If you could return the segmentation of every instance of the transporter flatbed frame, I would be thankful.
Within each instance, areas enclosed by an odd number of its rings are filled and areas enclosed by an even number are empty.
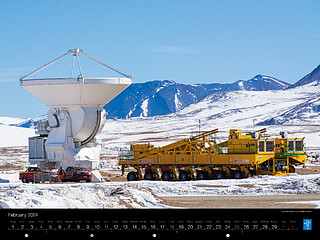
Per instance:
[[[228,140],[222,141],[217,137],[218,129],[203,132],[195,136],[172,143],[162,147],[155,147],[150,144],[137,144],[131,145],[131,150],[119,151],[119,163],[122,167],[122,173],[124,174],[126,168],[131,167],[137,171],[128,172],[127,181],[143,180],[181,180],[179,181],[194,180],[232,178],[238,179],[258,174],[267,174],[276,176],[289,174],[295,172],[294,167],[296,165],[304,164],[307,158],[304,143],[304,138],[288,138],[285,132],[280,132],[281,138],[270,138],[265,134],[266,130],[265,128],[258,131],[241,131],[241,129],[231,129]]]

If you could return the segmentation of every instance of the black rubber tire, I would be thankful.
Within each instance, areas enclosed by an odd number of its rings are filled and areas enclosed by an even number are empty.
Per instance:
[[[150,181],[154,180],[154,176],[152,175],[154,175],[152,171],[147,171],[144,176],[144,179]]]
[[[236,179],[242,179],[243,177],[243,175],[241,171],[235,171],[233,174],[233,178]]]
[[[224,179],[225,177],[225,175],[223,171],[215,171],[214,174],[214,179],[220,180],[218,179]]]
[[[23,184],[24,183],[28,183],[29,182],[26,176],[23,176],[22,179]]]
[[[127,181],[137,181],[138,177],[137,178],[137,173],[135,172],[129,172],[127,175]]]
[[[189,180],[188,173],[185,171],[181,171],[179,174],[179,181],[188,181]]]
[[[205,171],[198,171],[197,176],[197,180],[206,180],[207,179],[207,175]]]
[[[171,175],[169,171],[164,172],[162,174],[162,178],[161,176],[162,181],[170,181],[171,179]]]

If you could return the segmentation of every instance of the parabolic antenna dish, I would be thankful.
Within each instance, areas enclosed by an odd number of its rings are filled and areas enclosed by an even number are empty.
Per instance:
[[[70,49],[67,53],[25,76],[20,79],[20,84],[24,89],[28,91],[49,107],[58,106],[102,107],[109,102],[133,82],[132,81],[131,77],[111,67],[88,55],[79,49]],[[71,74],[70,78],[53,78],[31,79],[27,78],[70,54],[73,54],[73,60]],[[79,53],[124,76],[124,78],[84,78],[82,72],[78,56]],[[72,78],[73,66],[74,68],[75,57],[77,60],[80,73],[80,76],[76,78]]]
[[[56,106],[76,106],[89,107],[93,106],[102,107],[109,102],[127,87],[131,84],[132,80],[128,78],[53,78],[49,79],[39,79],[21,80],[21,86],[32,94],[49,107]]]

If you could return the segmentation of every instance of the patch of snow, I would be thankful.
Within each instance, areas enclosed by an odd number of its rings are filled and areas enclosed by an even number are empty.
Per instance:
[[[233,179],[211,180],[180,182],[155,182],[141,181],[142,186],[145,187],[150,188],[155,195],[160,196],[199,196],[197,195],[206,196],[235,195],[262,195],[285,194],[320,194],[320,174],[304,175],[292,174],[294,175],[276,177],[274,176],[256,176],[249,178],[239,180]],[[249,187],[245,186],[252,185]]]
[[[126,208],[130,207],[139,208],[165,208],[170,207],[160,203],[160,200],[147,189],[140,186],[136,187],[126,183],[89,183],[83,184],[79,183],[75,184],[26,184],[20,183],[12,184],[2,183],[0,186],[0,206],[11,208]]]
[[[18,127],[4,125],[0,125],[0,147],[22,146],[28,146],[28,138],[34,136],[35,136],[35,131],[34,129]]]
[[[133,112],[135,111],[137,104],[135,104],[132,110],[131,108],[129,112],[126,116],[126,118],[130,118]]]
[[[179,89],[178,91],[175,95],[175,100],[174,98],[175,106],[176,111],[178,111],[182,109],[182,103],[179,101],[178,96],[179,95],[180,95]]]
[[[148,116],[148,104],[149,98],[148,98],[144,100],[141,105],[142,112],[141,114],[142,118],[144,116]]]
[[[244,89],[243,81],[239,81],[238,84],[241,90],[245,90]]]
[[[271,78],[271,80],[285,87],[288,87],[288,85],[281,82],[274,78]]]
[[[25,184],[14,181],[7,183],[0,181],[0,206],[14,208],[116,208],[125,208],[129,207],[140,208],[166,208],[170,206],[163,205],[158,197],[163,196],[231,196],[244,195],[248,196],[271,195],[275,194],[279,195],[296,194],[320,194],[320,174],[304,175],[293,174],[288,176],[256,176],[244,179],[230,179],[175,182],[153,181],[122,182],[88,183],[48,184]],[[312,201],[312,204],[318,204],[319,201]],[[2,172],[1,179],[4,174]]]
[[[174,81],[166,80],[163,84],[164,87],[171,86],[169,85],[173,85],[176,83]]]
[[[165,87],[160,87],[156,89],[156,93],[160,91],[160,90],[164,88]]]
[[[316,208],[319,209],[320,209],[320,200],[318,201],[296,201],[286,202],[282,202],[280,203],[297,204],[295,203],[302,204],[307,204],[316,205]]]
[[[21,123],[22,122],[26,121],[26,119],[19,118],[7,117],[0,117],[0,124],[6,125],[17,124]]]

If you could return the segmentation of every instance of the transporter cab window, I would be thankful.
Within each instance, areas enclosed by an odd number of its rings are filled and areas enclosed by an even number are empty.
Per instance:
[[[288,143],[288,150],[289,152],[293,152],[294,150],[294,141],[293,140],[289,140]]]
[[[274,141],[266,141],[266,152],[274,152]]]
[[[296,140],[295,143],[295,148],[296,152],[300,152],[303,151],[303,141],[301,140]]]
[[[259,152],[265,152],[265,149],[264,151],[265,147],[265,141],[259,141]]]

